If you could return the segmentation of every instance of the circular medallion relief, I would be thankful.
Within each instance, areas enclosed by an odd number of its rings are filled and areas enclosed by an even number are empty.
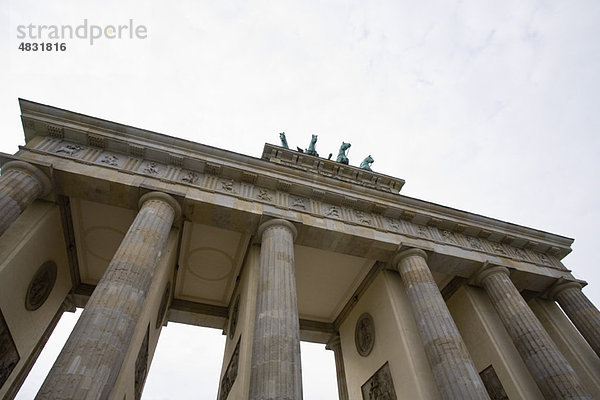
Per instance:
[[[170,295],[170,287],[171,283],[169,282],[168,282],[165,288],[161,302],[159,308],[155,325],[156,330],[157,329],[162,325],[166,311],[168,302]]]
[[[363,313],[359,318],[356,325],[355,332],[355,342],[356,348],[359,354],[364,357],[368,356],[372,350],[374,345],[375,337],[375,329],[373,320],[372,316],[368,313]]]
[[[46,261],[40,266],[29,284],[26,295],[25,302],[25,306],[27,310],[32,311],[36,310],[41,307],[48,297],[52,290],[56,281],[57,273],[57,267],[54,261]]]

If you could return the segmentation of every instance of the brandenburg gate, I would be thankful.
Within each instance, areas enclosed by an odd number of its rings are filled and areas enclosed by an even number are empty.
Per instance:
[[[302,399],[300,340],[322,343],[335,354],[339,399],[600,399],[600,313],[580,290],[586,283],[576,279],[560,260],[571,251],[572,239],[400,195],[404,180],[318,156],[315,151],[298,151],[267,143],[260,159],[20,99],[25,142],[14,155],[0,153],[0,398],[13,398],[63,312],[81,307],[85,309],[38,393],[36,399],[139,399],[162,327],[169,321],[222,329],[226,339],[217,399]]]

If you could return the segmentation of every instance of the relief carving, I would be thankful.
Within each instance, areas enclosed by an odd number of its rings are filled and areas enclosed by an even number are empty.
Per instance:
[[[50,294],[56,281],[57,273],[57,265],[52,261],[45,261],[39,268],[30,282],[27,291],[25,299],[25,306],[27,310],[32,311],[36,310],[42,306]]]
[[[105,154],[101,160],[99,161],[102,163],[104,163],[113,166],[118,166],[118,160],[119,160],[117,156],[112,154]]]
[[[295,196],[291,196],[291,207],[300,208],[304,210],[306,209],[305,203],[303,198]]]
[[[371,352],[373,348],[375,339],[375,329],[373,320],[372,316],[368,313],[363,313],[359,318],[356,325],[355,330],[355,343],[357,351],[360,355],[364,357],[368,356]]]
[[[60,145],[56,151],[56,153],[63,153],[68,155],[69,156],[73,156],[82,150],[83,150],[83,147],[79,145],[73,144],[63,143],[65,144]]]
[[[526,260],[530,260],[529,259],[525,253],[525,252],[518,248],[514,247],[512,248],[518,258]]]
[[[428,227],[421,225],[417,225],[417,232],[419,236],[427,238],[429,237]]]
[[[234,186],[234,184],[232,180],[228,180],[230,181],[221,181],[221,189],[226,192],[231,193],[235,193]]]
[[[147,162],[143,170],[144,173],[152,175],[158,175],[160,171],[159,170],[157,164],[154,162]]]
[[[239,350],[241,338],[240,338],[232,355],[231,359],[225,372],[222,378],[219,393],[218,400],[226,400],[233,385],[236,379],[238,371],[239,355]]]
[[[541,261],[542,263],[546,264],[550,264],[550,260],[548,258],[544,253],[538,253],[540,252],[536,253],[538,257]]]
[[[199,177],[198,174],[192,171],[187,171],[183,177],[180,179],[184,182],[191,184],[195,184],[198,180]]]
[[[257,196],[258,198],[259,199],[271,202],[272,201],[272,197],[266,189],[259,188],[259,192]]]
[[[479,250],[483,250],[483,248],[480,242],[480,240],[474,237],[470,236],[467,235],[466,237],[467,241],[471,247]]]
[[[491,365],[480,373],[480,376],[491,400],[510,400],[506,393],[492,365]]]
[[[502,245],[502,244],[495,242],[490,242],[491,245],[494,251],[495,252],[503,255],[507,255],[507,254]]]
[[[450,243],[456,244],[458,243],[455,237],[453,232],[446,230],[441,230],[441,235],[443,240]]]
[[[356,217],[360,223],[368,225],[372,225],[372,221],[364,212],[357,210],[355,210],[354,213]]]
[[[401,231],[401,226],[399,222],[396,219],[390,218],[385,219],[387,220],[388,224],[392,230],[397,231]]]
[[[0,309],[0,387],[2,387],[9,377],[20,359],[16,346]]]
[[[338,207],[334,206],[329,206],[325,214],[326,216],[340,218],[340,211]]]
[[[234,304],[230,321],[229,332],[229,338],[233,340],[237,326],[239,310],[240,296],[239,298],[239,294]]]
[[[412,222],[415,216],[414,212],[404,211],[401,217],[404,221],[389,217],[384,217],[384,226],[391,232],[417,236],[427,240],[439,240],[443,243],[514,258],[523,261],[540,263],[550,266],[561,265],[546,254],[517,248],[506,242],[506,247],[501,243],[493,242],[488,239],[464,235],[467,242],[466,247],[460,233],[467,227],[459,224],[453,231],[439,229],[439,236],[426,225],[418,225]],[[214,177],[214,181],[208,181],[202,182],[202,174],[194,171],[183,170],[178,178],[172,177],[174,181],[197,185],[205,185],[206,189],[211,190],[215,189],[249,198],[253,197],[268,202],[273,202],[276,197],[272,190],[258,188],[254,191],[244,187],[239,188],[239,183],[232,180]],[[48,139],[50,144],[58,147],[53,152],[73,156],[80,155],[85,146],[67,142],[57,136],[50,135]],[[360,210],[352,209],[357,200],[347,196],[345,203],[353,217],[349,217],[358,224],[369,226],[374,226],[378,221],[374,215]],[[130,169],[138,169],[138,165],[143,165],[142,173],[156,176],[163,174],[163,166],[154,162],[132,158],[133,164]],[[314,211],[321,210],[321,216],[342,219],[349,215],[343,214],[343,207],[322,203],[316,203]],[[311,203],[306,203],[308,199],[289,193],[289,208],[304,211],[311,209]],[[98,162],[118,168],[126,157],[119,154],[103,153]],[[131,154],[142,158],[145,153],[145,147],[130,145],[129,149]],[[206,163],[204,172],[220,175],[221,166]],[[325,191],[313,188],[312,196],[315,200],[322,201],[325,196]],[[170,164],[181,166],[183,158],[178,156],[169,155]],[[252,183],[256,181],[256,175],[245,171],[242,180]],[[277,187],[285,191],[291,190],[291,183],[279,180]],[[439,228],[442,221],[434,218],[430,224]],[[90,144],[99,145],[94,137],[89,136]],[[379,207],[385,207],[375,204],[375,211]]]
[[[366,382],[361,386],[362,396],[363,400],[397,400],[397,398],[391,374],[389,368],[389,363],[387,362]]]

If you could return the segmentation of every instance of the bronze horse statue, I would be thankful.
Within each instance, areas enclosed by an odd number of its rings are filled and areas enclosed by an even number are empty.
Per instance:
[[[279,133],[279,134],[281,142],[281,147],[283,147],[287,149],[289,149],[288,143],[286,137],[285,132],[283,132]]]
[[[315,147],[317,141],[317,137],[318,135],[313,134],[308,148],[305,151],[299,147],[296,148],[299,152],[308,154],[314,156],[318,157],[319,155],[316,150]]]
[[[374,159],[370,156],[372,155],[369,155],[361,162],[360,167],[361,169],[369,171],[373,171],[372,170],[370,166],[374,161]]]
[[[349,148],[351,147],[351,143],[342,142],[342,144],[340,147],[337,157],[336,161],[347,165],[349,164],[349,160],[346,153]]]

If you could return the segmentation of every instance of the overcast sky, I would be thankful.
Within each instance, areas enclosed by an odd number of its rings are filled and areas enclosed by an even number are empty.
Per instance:
[[[402,194],[574,238],[573,253],[562,261],[577,277],[590,282],[585,291],[595,304],[600,304],[600,257],[598,253],[600,144],[600,40],[600,1],[587,1],[347,1],[267,2],[243,1],[203,2],[49,1],[4,1],[0,11],[1,88],[0,93],[0,151],[13,154],[23,142],[18,97],[258,157],[265,142],[279,144],[277,132],[286,131],[289,145],[307,147],[311,134],[319,134],[317,149],[322,155],[336,152],[342,141],[351,142],[350,163],[357,166],[368,153],[375,159],[373,170],[407,180]],[[145,399],[215,399],[224,341],[217,330],[184,329],[170,323],[159,342],[159,350],[146,384]],[[17,38],[18,25],[81,25],[86,18],[89,25],[118,25],[130,23],[147,28],[146,38],[98,39],[92,46],[87,39],[52,40],[67,43],[65,52],[24,52],[17,49],[23,40]],[[305,399],[332,399],[337,395],[332,354],[314,346],[302,346]],[[197,347],[197,356],[175,354],[169,341]],[[203,385],[194,383],[208,375],[203,369],[207,368],[217,377]]]

